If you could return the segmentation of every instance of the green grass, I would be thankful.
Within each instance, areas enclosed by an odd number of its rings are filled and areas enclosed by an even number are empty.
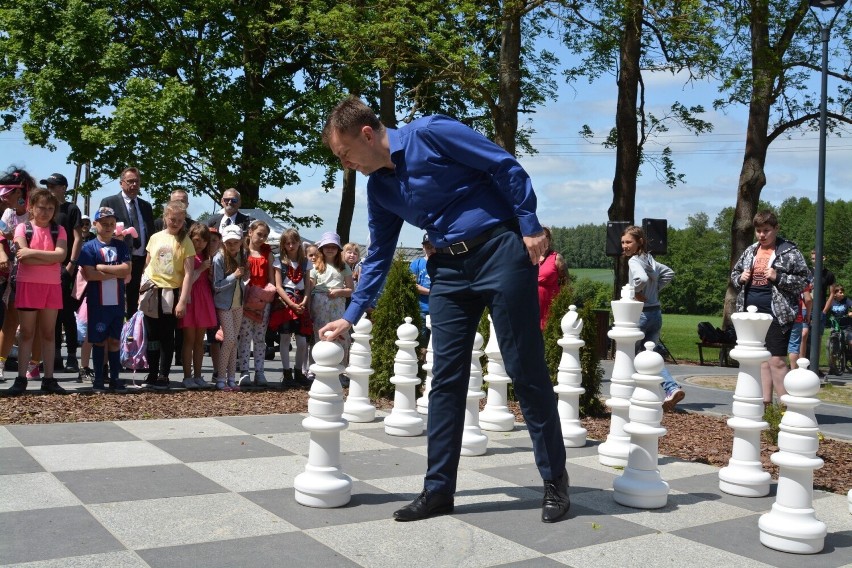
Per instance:
[[[662,338],[671,353],[679,364],[682,360],[691,361],[698,361],[698,349],[695,345],[698,340],[698,322],[708,321],[716,327],[722,327],[722,316],[694,316],[663,313],[663,329]],[[719,353],[716,349],[704,350],[704,360],[713,363],[719,360]],[[823,348],[820,357],[820,368],[825,368],[828,364],[828,356],[825,350],[825,340],[823,340]]]
[[[710,321],[714,326],[721,327],[721,316],[696,315],[676,315],[663,313],[662,340],[678,362],[683,360],[698,361],[698,351],[695,344],[699,340],[697,332],[697,324],[702,321]],[[713,361],[717,359],[718,354],[715,350],[705,351],[705,360]]]
[[[571,276],[575,276],[578,280],[584,277],[596,282],[602,282],[612,284],[614,276],[613,270],[609,269],[579,268],[569,268],[569,272]]]

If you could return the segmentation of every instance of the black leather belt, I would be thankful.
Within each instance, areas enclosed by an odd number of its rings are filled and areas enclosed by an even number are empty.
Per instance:
[[[459,255],[465,254],[477,246],[482,244],[499,235],[506,232],[519,230],[519,224],[516,218],[511,220],[503,222],[467,240],[458,242],[442,248],[436,248],[436,253],[442,254]]]

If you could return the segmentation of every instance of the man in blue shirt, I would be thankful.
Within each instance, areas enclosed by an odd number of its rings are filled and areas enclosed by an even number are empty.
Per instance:
[[[544,358],[543,338],[540,332],[537,287],[537,261],[548,245],[535,213],[536,199],[529,176],[511,154],[459,122],[441,115],[420,118],[398,129],[385,128],[367,105],[352,96],[337,105],[326,122],[322,139],[345,166],[369,176],[367,190],[370,243],[358,287],[343,317],[321,328],[319,336],[334,340],[359,319],[380,288],[392,262],[403,221],[424,229],[437,250],[426,263],[432,284],[429,301],[434,355],[433,378],[429,404],[427,470],[422,493],[410,504],[393,513],[397,521],[413,521],[453,511],[473,341],[484,307],[490,310],[502,354],[532,438],[536,464],[544,481],[543,522],[555,522],[565,516],[570,506],[564,446],[553,388]]]

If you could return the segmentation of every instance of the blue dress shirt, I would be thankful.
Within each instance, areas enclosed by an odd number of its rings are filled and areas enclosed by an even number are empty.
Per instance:
[[[418,119],[398,129],[387,129],[390,151],[394,169],[383,168],[371,174],[367,186],[368,210],[368,224],[371,240],[362,268],[359,284],[343,317],[352,324],[359,319],[379,290],[392,262],[403,221],[427,231],[431,242],[439,249],[471,238],[505,221],[517,218],[524,236],[540,233],[542,229],[535,214],[536,199],[529,176],[513,156],[477,132],[455,120],[439,114]]]

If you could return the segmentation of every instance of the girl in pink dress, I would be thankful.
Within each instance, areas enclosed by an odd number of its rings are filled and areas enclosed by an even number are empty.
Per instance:
[[[204,351],[204,340],[208,328],[218,327],[211,282],[212,275],[211,266],[211,259],[209,254],[210,232],[207,226],[196,222],[190,229],[188,236],[192,240],[196,253],[194,261],[193,283],[185,317],[178,321],[183,333],[183,354],[184,387],[188,389],[207,388],[212,386],[202,378],[201,370]]]
[[[538,288],[540,309],[540,328],[544,331],[549,314],[550,307],[559,290],[561,285],[567,283],[568,275],[564,260],[561,254],[552,249],[552,236],[549,228],[543,227],[547,241],[547,247],[544,254],[539,258]]]

